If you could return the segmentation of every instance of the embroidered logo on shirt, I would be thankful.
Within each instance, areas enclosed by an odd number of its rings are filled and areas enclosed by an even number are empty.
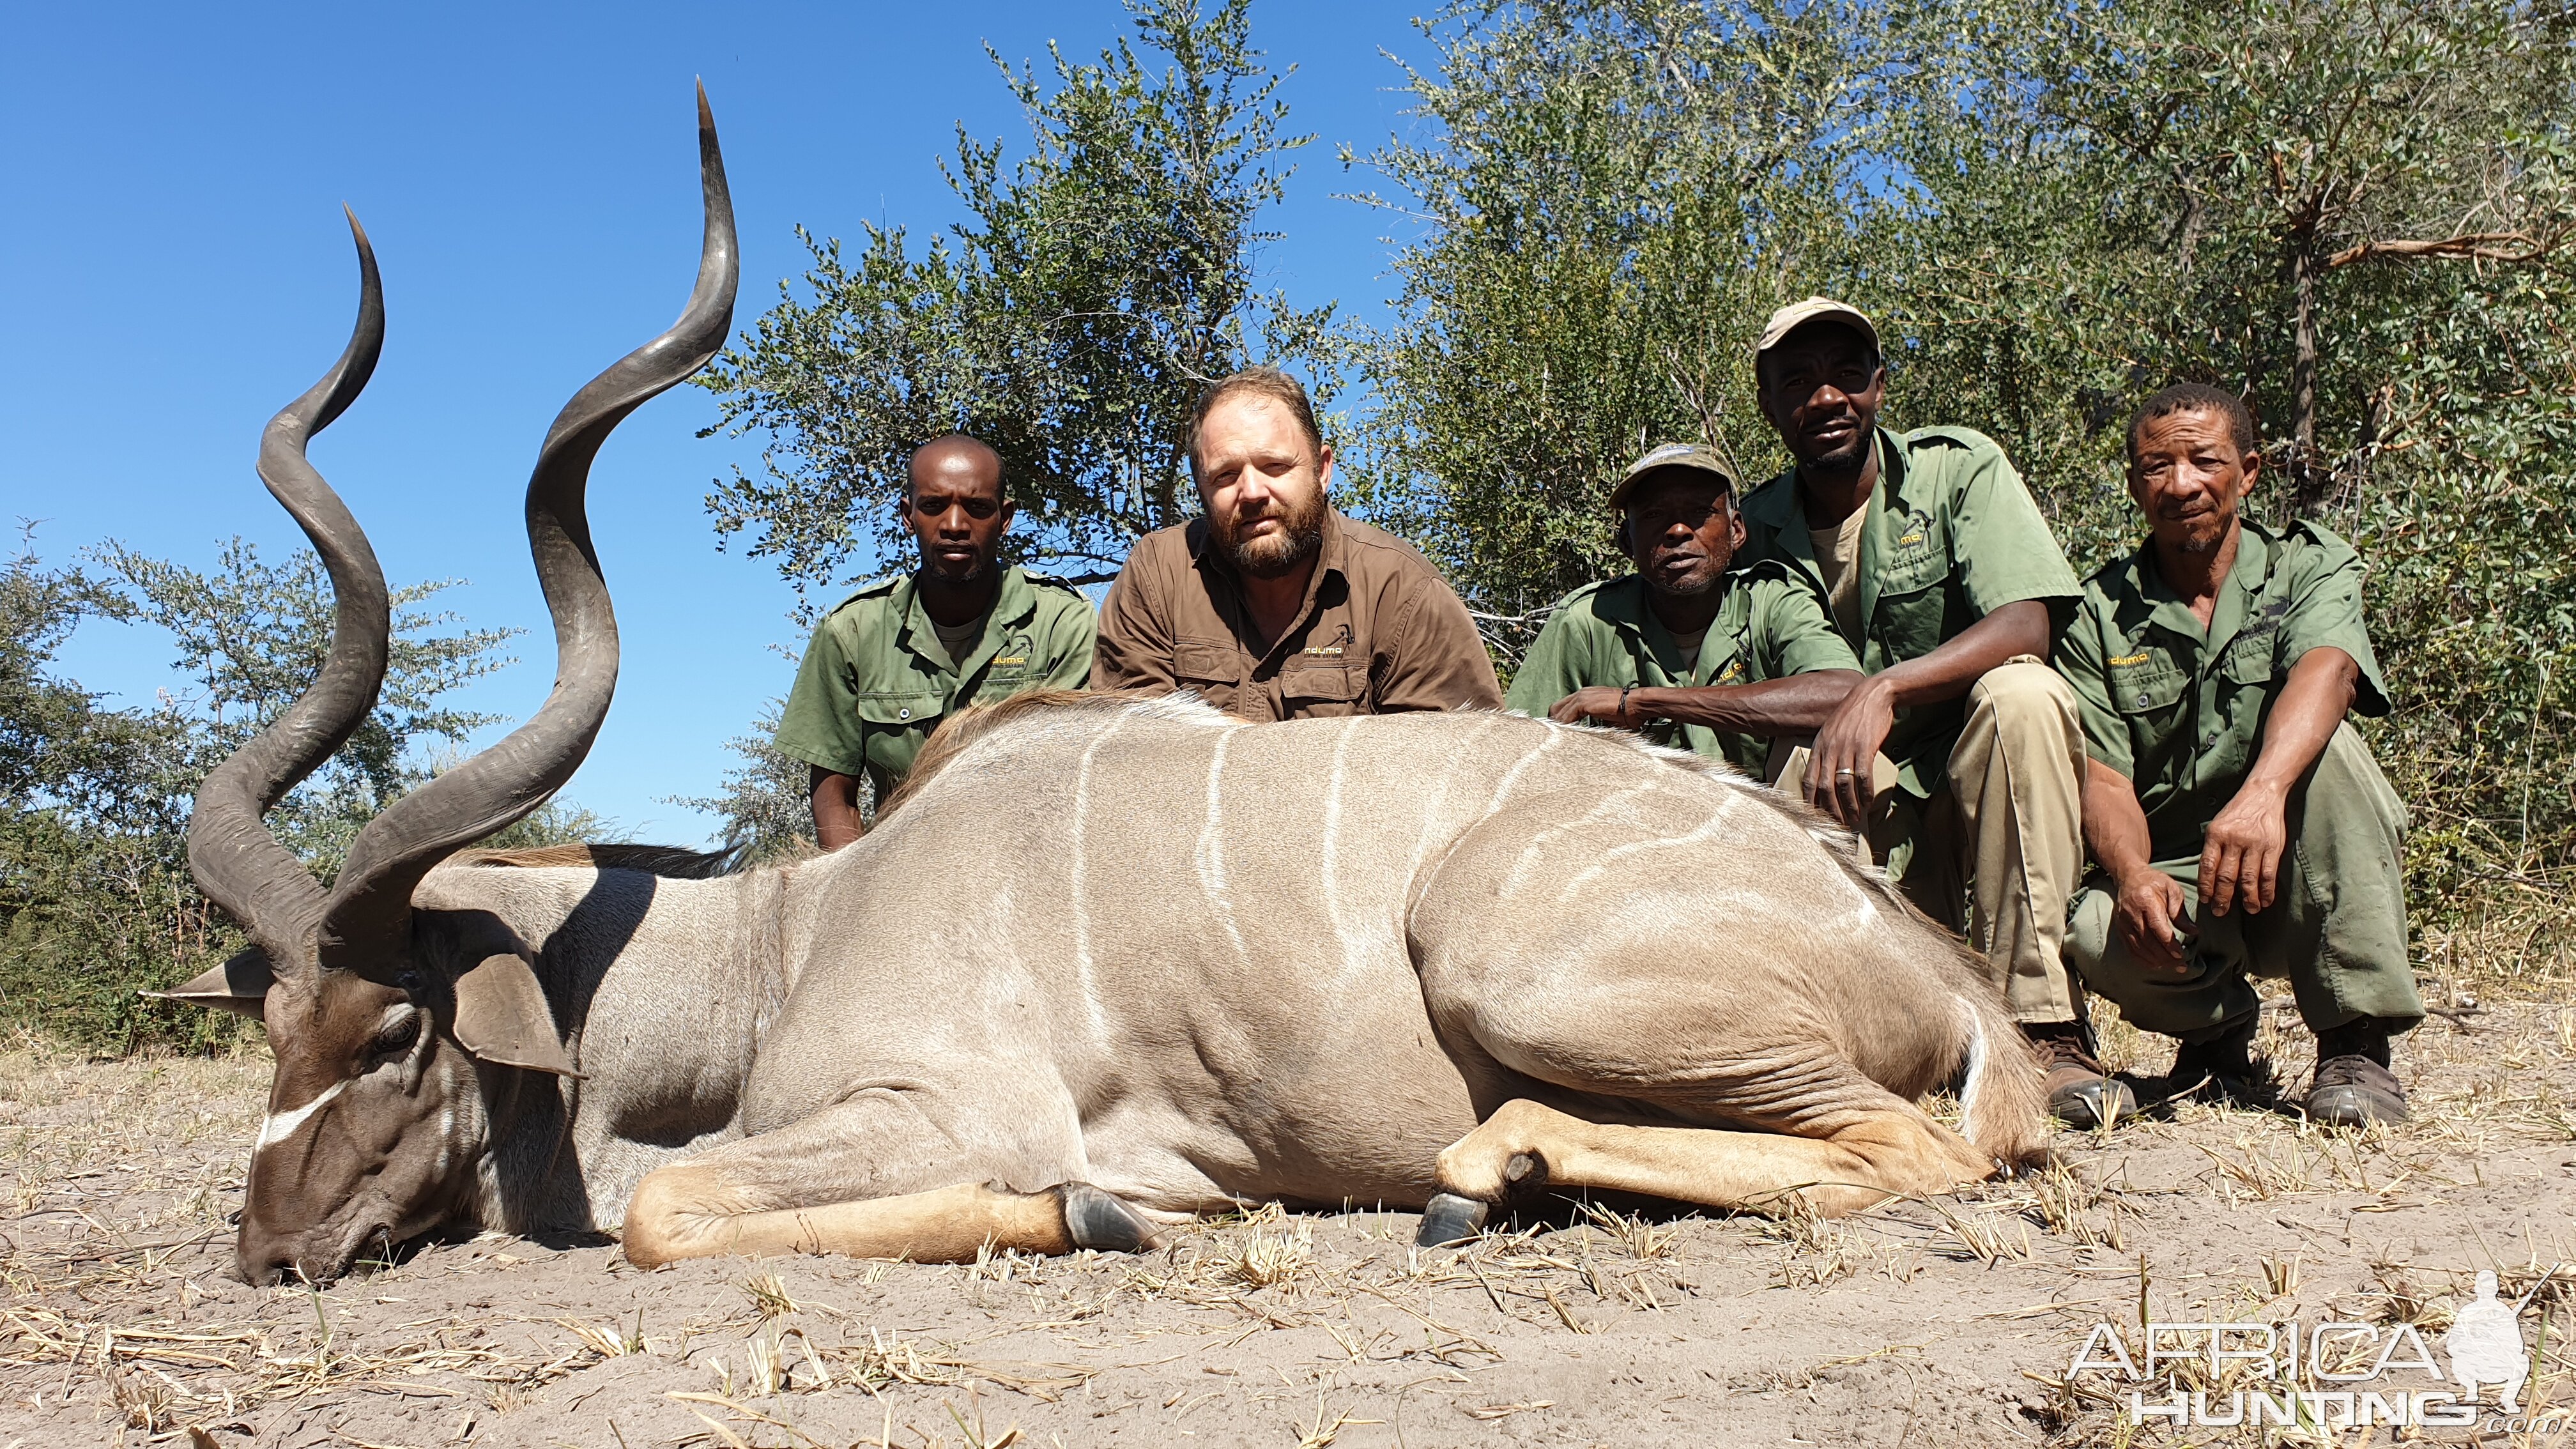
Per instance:
[[[1306,656],[1335,658],[1342,657],[1345,652],[1341,645],[1328,645],[1326,646],[1309,646],[1301,652]]]
[[[2153,656],[2151,650],[2132,655],[2108,658],[2107,663],[2114,667],[2126,667],[2148,662]]]

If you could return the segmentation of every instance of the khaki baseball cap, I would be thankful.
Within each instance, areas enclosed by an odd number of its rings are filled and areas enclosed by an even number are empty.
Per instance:
[[[1609,502],[1613,508],[1624,509],[1636,483],[1647,474],[1667,468],[1688,468],[1714,475],[1728,497],[1732,498],[1739,485],[1733,471],[1712,450],[1696,444],[1668,443],[1651,450],[1630,464],[1610,493]]]
[[[1819,320],[1829,320],[1853,327],[1861,333],[1874,353],[1883,351],[1875,327],[1866,315],[1848,304],[1821,296],[1812,296],[1780,308],[1771,315],[1757,344],[1756,357],[1776,346],[1802,325]]]

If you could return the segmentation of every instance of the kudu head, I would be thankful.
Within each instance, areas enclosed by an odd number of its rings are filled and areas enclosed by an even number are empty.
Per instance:
[[[318,678],[279,718],[215,769],[197,791],[187,845],[199,887],[246,928],[254,946],[167,995],[262,1017],[277,1061],[267,1117],[253,1151],[237,1245],[237,1272],[251,1282],[336,1277],[370,1247],[388,1248],[441,1223],[473,1189],[496,1097],[538,1084],[530,1074],[577,1075],[534,969],[533,945],[488,919],[413,911],[413,890],[441,859],[536,810],[575,772],[610,707],[618,666],[618,635],[583,508],[588,469],[607,436],[634,408],[703,367],[728,337],[738,269],[733,218],[715,131],[702,88],[698,98],[705,221],[698,282],[678,322],[582,387],[552,423],[528,485],[526,515],[533,557],[554,624],[560,664],[553,691],[534,717],[503,740],[396,801],[364,826],[328,891],[264,827],[263,813],[345,743],[375,702],[388,661],[390,604],[380,567],[354,517],[306,458],[307,440],[337,417],[365,386],[382,345],[383,311],[376,261],[353,217],[363,293],[354,335],[332,371],[267,425],[257,471],[313,543],[334,582],[336,612],[331,646]]]

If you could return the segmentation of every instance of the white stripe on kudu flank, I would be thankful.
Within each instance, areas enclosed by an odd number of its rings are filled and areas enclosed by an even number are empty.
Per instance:
[[[1341,905],[1338,884],[1338,855],[1342,795],[1346,779],[1348,747],[1352,736],[1366,717],[1352,716],[1337,738],[1325,800],[1320,855],[1320,876],[1325,908],[1343,955],[1345,975],[1356,975],[1361,968],[1360,954],[1353,941]]]
[[[1193,863],[1211,907],[1240,960],[1248,966],[1250,957],[1237,927],[1226,871],[1225,840],[1222,831],[1221,781],[1233,732],[1219,734],[1213,749],[1205,787],[1205,810],[1202,828],[1193,854]]]
[[[1503,889],[1505,897],[1516,897],[1521,889],[1524,877],[1536,862],[1543,849],[1556,838],[1589,827],[1611,811],[1662,783],[1660,777],[1650,777],[1605,795],[1576,819],[1554,825],[1533,835],[1518,857]]]
[[[327,1088],[301,1107],[288,1112],[271,1114],[266,1117],[255,1143],[254,1152],[264,1150],[289,1138],[322,1107],[338,1096],[350,1084],[345,1079]]]
[[[1719,796],[1720,805],[1702,825],[1685,835],[1636,841],[1614,847],[1604,852],[1597,861],[1568,880],[1560,891],[1559,904],[1569,900],[1576,892],[1611,869],[1620,859],[1647,851],[1701,844],[1717,836],[1732,806],[1732,797]]]
[[[1520,777],[1528,768],[1554,748],[1560,738],[1567,732],[1569,727],[1552,725],[1539,744],[1513,765],[1500,782],[1492,799],[1476,824],[1480,824],[1498,813],[1510,796]]]
[[[1122,729],[1130,716],[1122,713],[1105,729],[1092,738],[1080,756],[1077,770],[1070,833],[1070,883],[1074,920],[1077,967],[1095,1042],[1106,1045],[1109,1033],[1094,966],[1087,895],[1087,823],[1090,801],[1090,782],[1095,758],[1102,745]]]
[[[1425,805],[1419,830],[1405,876],[1408,883],[1418,880],[1424,859],[1435,842],[1445,842],[1449,803],[1454,785],[1460,772],[1458,761],[1475,758],[1487,735],[1504,716],[1487,716],[1475,733],[1450,755],[1440,774],[1438,790]]]

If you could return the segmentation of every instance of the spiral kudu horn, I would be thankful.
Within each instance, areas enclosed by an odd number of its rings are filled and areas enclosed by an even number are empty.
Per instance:
[[[326,913],[325,893],[303,864],[271,835],[261,818],[284,794],[343,746],[375,701],[387,666],[390,606],[382,571],[363,532],[342,501],[306,457],[307,443],[342,413],[363,390],[379,358],[385,315],[378,266],[368,238],[352,213],[349,218],[360,265],[361,302],[350,340],[331,371],[273,418],[264,431],[257,471],[273,496],[295,518],[324,563],[335,591],[335,617],[330,650],[315,682],[272,723],[209,773],[197,792],[188,830],[188,862],[203,892],[242,924],[278,971],[310,970],[316,931]]]
[[[528,487],[526,513],[534,563],[554,622],[559,658],[556,686],[535,716],[505,739],[397,801],[362,829],[325,907],[318,952],[325,968],[360,967],[387,959],[406,939],[413,888],[441,858],[537,809],[569,778],[585,757],[609,708],[618,669],[618,638],[609,596],[592,545],[583,501],[590,464],[612,430],[639,405],[690,376],[711,360],[728,336],[738,272],[734,222],[716,133],[701,85],[698,97],[704,216],[702,256],[695,289],[677,323],[590,381],[559,413],[545,441]]]

